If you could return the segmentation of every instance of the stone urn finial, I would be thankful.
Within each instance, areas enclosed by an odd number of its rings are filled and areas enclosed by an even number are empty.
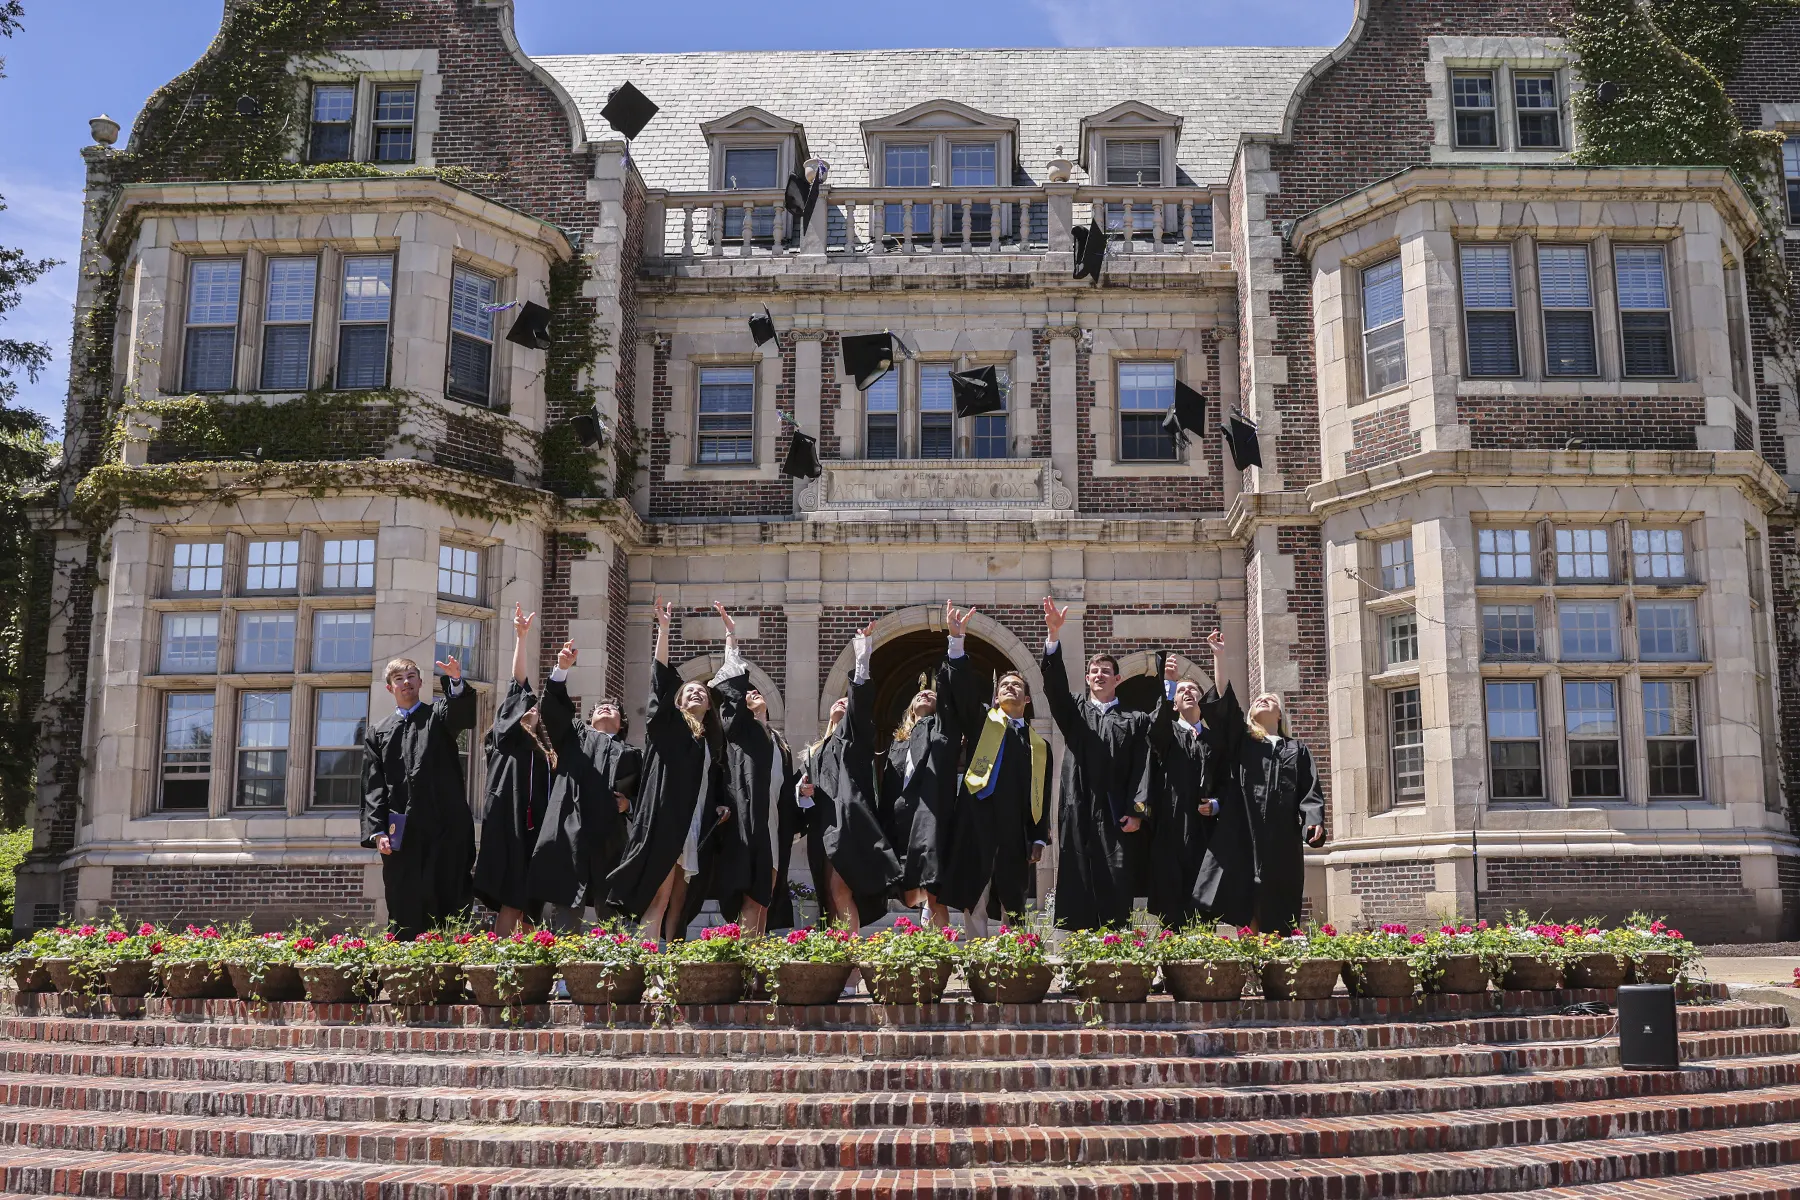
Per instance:
[[[1050,160],[1047,165],[1047,175],[1049,183],[1066,183],[1070,180],[1074,164],[1065,157],[1063,145],[1058,145],[1056,149],[1056,157]]]
[[[104,114],[89,120],[90,132],[94,142],[102,146],[111,147],[116,143],[121,128],[119,123]]]

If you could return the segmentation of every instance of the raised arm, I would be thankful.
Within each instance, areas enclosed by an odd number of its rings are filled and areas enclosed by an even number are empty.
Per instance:
[[[566,641],[558,652],[557,665],[546,682],[542,699],[539,705],[540,715],[547,729],[551,730],[554,736],[559,736],[557,731],[572,731],[576,716],[574,707],[566,686],[567,672],[578,662],[578,653],[573,641]]]
[[[458,732],[475,727],[478,714],[478,697],[473,688],[467,686],[462,678],[462,668],[455,656],[451,654],[445,662],[433,663],[444,672],[442,686],[445,694],[435,702],[435,716],[450,732]]]
[[[976,609],[959,610],[947,601],[948,644],[946,656],[940,665],[936,678],[937,712],[947,739],[959,744],[977,738],[986,713],[986,705],[975,689],[975,673],[965,650],[966,628]]]
[[[526,639],[536,614],[527,614],[523,611],[522,604],[515,602],[515,609],[512,620],[515,631],[515,641],[512,659],[512,679],[521,684],[529,684],[530,678],[526,647]]]
[[[742,656],[735,637],[735,622],[721,603],[715,602],[713,606],[722,620],[726,633],[724,663],[708,684],[716,699],[721,726],[729,736],[741,721],[754,721],[755,717],[749,712],[746,701],[749,690],[748,664]]]
[[[850,749],[856,753],[873,757],[875,741],[874,715],[870,681],[870,662],[872,654],[872,634],[874,622],[857,632],[853,640],[855,659],[853,679],[848,694],[848,707],[843,724],[847,733]]]
[[[1046,701],[1052,717],[1067,739],[1076,738],[1085,728],[1079,709],[1079,701],[1069,689],[1067,670],[1061,652],[1060,633],[1067,616],[1067,608],[1058,609],[1050,597],[1043,599],[1046,629],[1046,643],[1042,663]]]
[[[664,602],[659,597],[655,609],[658,626],[652,670],[652,685],[647,707],[646,724],[650,726],[674,710],[674,701],[681,685],[680,676],[668,664],[670,622],[672,618],[672,602]]]
[[[1160,757],[1166,759],[1175,746],[1174,728],[1175,712],[1174,696],[1179,674],[1179,666],[1173,655],[1165,655],[1162,690],[1148,730],[1149,743],[1153,751]]]

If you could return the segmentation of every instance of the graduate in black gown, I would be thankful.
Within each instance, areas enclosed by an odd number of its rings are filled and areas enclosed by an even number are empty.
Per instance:
[[[902,867],[901,898],[909,906],[922,908],[927,925],[942,927],[948,925],[948,909],[941,899],[964,737],[962,727],[946,720],[941,707],[942,670],[936,686],[922,686],[913,698],[880,766],[881,821]],[[947,602],[946,613],[956,611]]]
[[[1058,636],[1068,613],[1046,596],[1043,604],[1047,628],[1043,668],[1048,707],[1065,740],[1059,795],[1059,859],[1055,911],[1056,925],[1074,931],[1128,923],[1136,896],[1148,893],[1148,848],[1143,826],[1149,807],[1149,714],[1122,711],[1115,696],[1120,678],[1116,659],[1102,653],[1089,657],[1084,697],[1071,694]]]
[[[474,827],[455,736],[474,727],[477,717],[477,695],[462,681],[460,664],[453,655],[435,666],[443,671],[443,695],[428,705],[421,698],[422,677],[415,661],[401,657],[388,662],[383,675],[397,711],[372,730],[365,739],[362,844],[380,852],[389,920],[399,937],[409,940],[447,918],[468,913],[472,902],[470,869],[474,856]]]
[[[715,833],[732,819],[724,778],[723,737],[704,681],[684,682],[668,662],[672,604],[658,601],[658,627],[639,796],[631,814],[625,849],[607,881],[608,902],[631,919],[643,921],[645,935],[666,940],[684,935],[687,882],[701,871],[701,855]]]
[[[1205,717],[1210,710],[1217,721],[1222,702],[1215,686],[1203,694],[1197,682],[1180,678],[1180,665],[1173,655],[1164,657],[1164,692],[1152,717],[1148,740],[1160,768],[1158,786],[1152,792],[1151,833],[1151,889],[1148,907],[1170,928],[1181,928],[1200,914],[1194,902],[1195,883],[1218,820],[1221,733]],[[1213,655],[1213,678],[1223,679],[1223,640],[1216,630],[1208,639]],[[1230,707],[1236,712],[1234,695]]]
[[[1232,924],[1262,932],[1287,933],[1298,927],[1303,905],[1305,847],[1325,844],[1324,798],[1310,750],[1288,734],[1281,699],[1275,692],[1256,696],[1247,720],[1231,720],[1231,703],[1215,727],[1224,735],[1219,822],[1195,886],[1195,902],[1204,911]]]
[[[769,724],[767,699],[750,683],[747,662],[742,658],[735,636],[735,622],[721,604],[714,604],[726,631],[725,663],[710,683],[724,735],[726,784],[734,814],[732,822],[717,838],[709,895],[718,902],[723,918],[743,924],[747,936],[766,934],[778,881],[786,881],[793,842],[801,823],[797,792],[801,775],[784,737]]]
[[[847,696],[833,703],[825,734],[801,755],[800,805],[805,811],[808,858],[820,895],[836,925],[853,930],[881,918],[902,877],[899,862],[881,826],[874,784],[874,731],[872,687],[869,676],[873,622],[855,635],[855,670]]]
[[[948,608],[949,648],[939,674],[939,713],[968,749],[968,770],[952,780],[957,792],[941,899],[963,912],[965,928],[972,936],[987,936],[989,919],[1021,915],[1027,907],[1033,866],[1039,862],[1050,839],[1051,747],[1024,719],[1030,695],[1025,679],[1015,671],[1001,674],[990,698],[964,650],[967,623],[974,610]]]
[[[488,768],[487,803],[473,878],[474,895],[497,914],[495,932],[504,937],[533,923],[546,892],[531,879],[533,859],[560,770],[551,725],[567,725],[567,712],[554,721],[541,712],[529,673],[525,641],[536,617],[515,604],[513,619],[515,642],[509,683],[484,744]]]
[[[544,923],[563,930],[577,927],[582,910],[591,904],[609,916],[611,910],[604,902],[605,880],[622,852],[627,815],[638,785],[642,759],[638,749],[623,740],[624,716],[616,699],[602,699],[587,722],[577,716],[566,683],[568,672],[578,663],[578,651],[572,641],[564,644],[544,689],[539,708],[559,759],[541,829],[531,860],[530,875],[534,896],[545,903]]]

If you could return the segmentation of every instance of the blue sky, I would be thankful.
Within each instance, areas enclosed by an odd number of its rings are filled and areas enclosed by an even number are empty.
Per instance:
[[[675,6],[595,0],[517,0],[518,36],[528,53],[666,52],[741,49],[852,49],[921,46],[1336,45],[1348,29],[1353,0],[985,0],[912,0],[903,6],[822,0],[788,0],[780,5],[694,0]],[[78,248],[82,170],[79,149],[89,143],[87,119],[104,111],[128,129],[145,98],[199,57],[216,29],[223,0],[25,0],[25,31],[0,46],[7,77],[0,80],[0,194],[9,208],[0,214],[0,242],[38,256],[72,260]],[[37,384],[22,383],[21,400],[61,427],[74,292],[74,272],[67,264],[34,285],[3,327],[6,335],[49,342],[56,354],[55,366]]]

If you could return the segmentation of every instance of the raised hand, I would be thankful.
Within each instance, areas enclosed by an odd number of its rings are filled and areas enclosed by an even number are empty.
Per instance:
[[[1173,654],[1166,655],[1163,675],[1165,680],[1171,682],[1178,682],[1180,678],[1180,669],[1178,661]]]
[[[872,638],[874,628],[876,624],[876,620],[871,620],[867,625],[857,630],[857,636],[865,638]]]
[[[1207,637],[1207,644],[1212,656],[1216,659],[1224,655],[1226,648],[1226,642],[1220,629],[1214,629]]]
[[[673,608],[672,601],[665,602],[659,597],[656,602],[655,609],[657,622],[662,631],[667,631],[671,625]]]
[[[735,637],[735,622],[721,602],[715,601],[711,603],[721,620],[727,637]]]
[[[951,601],[946,601],[945,610],[949,636],[960,638],[965,636],[968,623],[977,610],[972,606],[965,610],[958,610]]]
[[[462,668],[455,655],[448,655],[447,661],[435,662],[434,666],[445,673],[448,678],[453,681],[460,681],[462,676]]]
[[[522,604],[515,602],[515,609],[512,620],[517,635],[522,638],[529,630],[537,614],[536,613],[526,614],[522,608]]]
[[[578,651],[573,640],[565,641],[558,653],[557,659],[558,667],[566,671],[577,664]]]
[[[1068,611],[1066,606],[1059,609],[1051,597],[1044,597],[1043,606],[1048,641],[1060,641],[1060,631],[1067,619]]]

